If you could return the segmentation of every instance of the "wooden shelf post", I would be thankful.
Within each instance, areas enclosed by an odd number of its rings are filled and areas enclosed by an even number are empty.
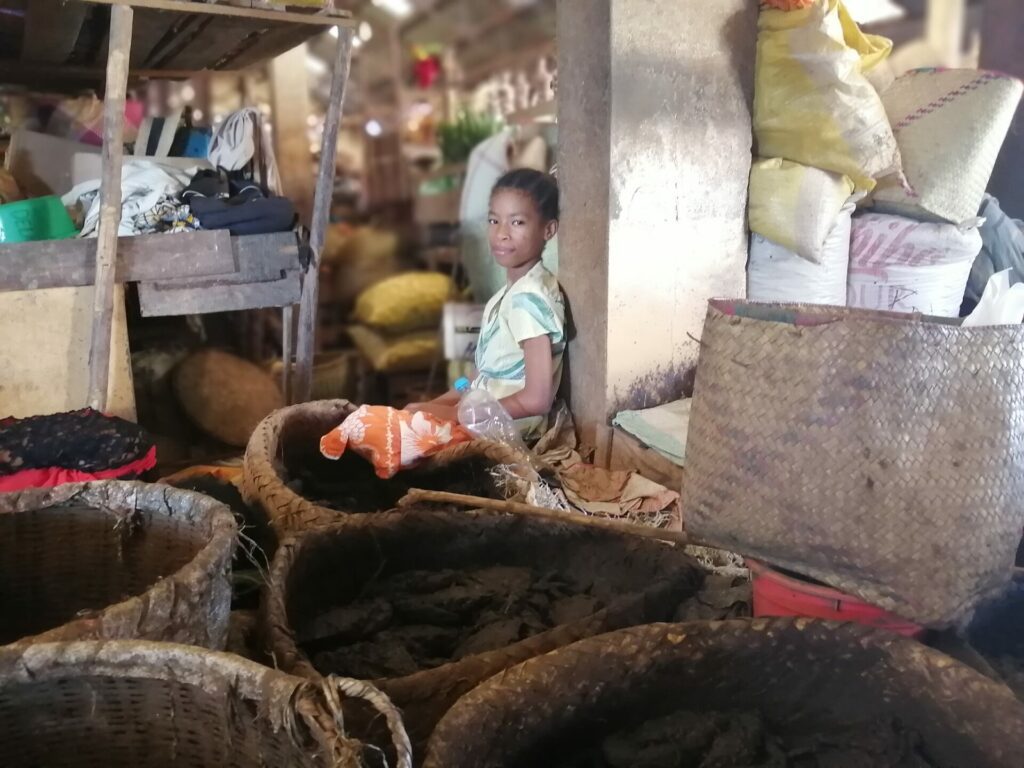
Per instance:
[[[295,378],[292,387],[292,402],[303,402],[310,399],[312,388],[312,367],[315,348],[320,262],[330,216],[335,176],[335,159],[344,98],[349,75],[354,31],[350,28],[340,27],[328,107],[325,119],[311,225],[310,243],[312,255],[303,279],[299,312]]]
[[[108,390],[117,240],[122,208],[121,192],[124,124],[124,116],[132,37],[133,9],[125,4],[111,7],[109,43],[104,104],[102,166],[100,197],[100,215],[97,246],[92,333],[89,362],[89,405],[100,412],[105,410]]]

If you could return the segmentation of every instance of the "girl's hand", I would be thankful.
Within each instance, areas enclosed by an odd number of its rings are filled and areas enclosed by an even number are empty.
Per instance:
[[[411,413],[421,412],[429,414],[439,419],[458,423],[457,405],[452,405],[436,400],[419,403],[410,403],[401,409]]]
[[[423,412],[442,420],[458,423],[458,417],[457,406],[443,404],[435,401],[418,405],[417,411]]]

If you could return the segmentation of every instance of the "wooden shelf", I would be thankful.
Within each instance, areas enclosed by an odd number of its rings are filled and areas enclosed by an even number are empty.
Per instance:
[[[0,71],[5,82],[14,82],[40,88],[102,86],[108,50],[106,36],[108,5],[130,5],[135,13],[130,58],[130,77],[136,80],[146,78],[180,79],[200,70],[236,70],[275,57],[334,26],[354,27],[355,23],[349,12],[302,11],[241,7],[220,2],[196,2],[182,0],[11,0],[15,10],[23,11],[20,46],[5,46],[0,52]]]
[[[299,244],[294,232],[252,236],[232,236],[224,230],[144,235],[119,238],[116,251],[115,282],[139,282],[140,299],[144,316],[167,316],[291,305],[298,301],[301,265]],[[0,292],[51,288],[92,286],[95,279],[97,238],[0,244]]]

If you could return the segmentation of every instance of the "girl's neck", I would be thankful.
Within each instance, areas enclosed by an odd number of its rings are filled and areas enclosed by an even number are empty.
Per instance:
[[[511,286],[529,272],[542,260],[539,255],[537,258],[520,266],[507,268],[506,270],[507,276],[507,285]]]

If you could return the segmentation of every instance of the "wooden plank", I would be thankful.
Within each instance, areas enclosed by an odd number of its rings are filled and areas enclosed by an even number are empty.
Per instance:
[[[173,56],[160,63],[161,67],[185,70],[220,69],[236,55],[236,51],[248,47],[249,42],[259,37],[270,27],[270,23],[264,20],[228,19],[217,17],[210,17],[214,22],[201,30],[188,46]]]
[[[684,468],[679,466],[616,426],[612,431],[610,460],[607,466],[613,470],[629,470],[636,471],[644,477],[659,483],[674,491],[681,491],[684,478]]]
[[[233,237],[231,243],[235,271],[229,274],[155,282],[140,283],[138,287],[139,300],[143,316],[162,316],[170,314],[194,314],[195,310],[177,312],[173,310],[172,301],[181,299],[188,306],[205,308],[201,312],[226,311],[278,305],[274,304],[257,304],[253,306],[236,306],[237,302],[231,299],[219,309],[214,308],[220,297],[233,288],[249,291],[249,295],[260,296],[251,285],[262,283],[278,283],[289,273],[299,274],[301,269],[298,245],[294,232],[285,232],[266,235]],[[269,288],[272,299],[287,294]],[[203,297],[195,298],[204,292],[210,292]]]
[[[116,283],[169,280],[190,277],[231,274],[238,269],[230,237],[227,230],[118,238],[114,279]],[[60,287],[78,287],[94,285],[95,278],[97,239],[90,238],[67,240],[21,243],[0,246],[0,292]]]
[[[307,46],[302,44],[271,61],[269,67],[270,72],[274,149],[281,178],[282,194],[289,198],[296,207],[301,225],[309,227],[312,215],[314,187],[313,165],[306,123],[310,111],[309,86],[306,70]]]
[[[117,6],[112,9],[110,24],[110,53],[108,57],[103,125],[103,170],[100,193],[100,215],[96,256],[95,285],[90,352],[89,404],[96,410],[104,412],[107,398],[112,327],[117,234],[121,216],[121,181],[123,150],[124,119],[131,41],[133,10],[128,6]]]
[[[229,67],[233,69],[242,69],[257,64],[286,52],[307,41],[320,31],[310,32],[309,28],[290,26],[277,26],[268,29],[216,62],[216,68]]]
[[[28,62],[64,63],[73,51],[89,7],[82,3],[66,3],[62,0],[29,0],[25,15],[24,42],[20,60]]]
[[[210,284],[198,287],[139,284],[141,310],[143,317],[174,316],[255,309],[292,305],[298,302],[301,294],[301,273],[297,270],[285,272],[283,277],[272,281],[241,284]]]
[[[137,9],[146,9],[205,14],[251,19],[262,19],[280,24],[299,24],[324,27],[333,26],[354,28],[357,24],[349,11],[333,10],[331,15],[319,13],[306,14],[286,11],[272,11],[250,8],[242,8],[223,4],[207,2],[191,2],[191,0],[81,0],[85,2],[116,6],[130,6]]]
[[[299,314],[296,369],[292,395],[296,402],[305,402],[311,397],[313,355],[314,357],[319,287],[319,270],[321,255],[325,240],[334,188],[336,147],[347,83],[349,76],[354,32],[350,29],[342,29],[339,35],[334,63],[331,89],[325,121],[310,236],[311,260],[303,280]]]

